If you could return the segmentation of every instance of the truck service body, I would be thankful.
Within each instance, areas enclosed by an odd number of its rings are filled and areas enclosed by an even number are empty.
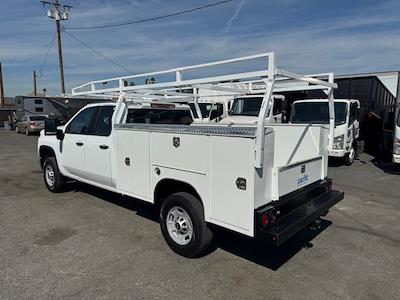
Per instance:
[[[191,123],[186,114],[189,109],[188,105],[160,103],[159,93],[165,93],[163,100],[181,102],[183,97],[171,89],[180,89],[200,84],[217,89],[220,82],[260,77],[266,82],[265,94],[258,119],[264,121],[277,77],[290,78],[307,82],[314,88],[327,88],[332,101],[332,89],[336,87],[332,80],[324,81],[308,76],[299,75],[276,68],[274,52],[212,63],[169,70],[176,73],[176,82],[127,87],[122,83],[126,78],[118,78],[119,88],[96,89],[94,81],[72,90],[75,95],[102,93],[120,94],[117,103],[90,104],[77,113],[65,126],[57,128],[49,121],[38,142],[38,149],[46,185],[51,192],[59,192],[65,183],[65,178],[69,178],[146,201],[160,206],[160,226],[165,239],[173,251],[187,257],[194,257],[205,251],[212,238],[212,224],[279,245],[326,213],[330,207],[343,199],[343,192],[332,190],[332,182],[327,177],[327,149],[332,140],[334,114],[330,114],[330,128],[318,125],[266,125],[261,121],[254,125],[243,126]],[[202,68],[258,58],[268,58],[268,70],[186,80],[182,79],[182,70]],[[136,122],[131,111],[147,104],[153,108],[173,111],[181,109],[182,113],[175,116],[144,123]],[[149,89],[153,89],[155,98],[149,101]],[[145,74],[157,75],[166,71]],[[240,90],[231,92],[244,93]]]

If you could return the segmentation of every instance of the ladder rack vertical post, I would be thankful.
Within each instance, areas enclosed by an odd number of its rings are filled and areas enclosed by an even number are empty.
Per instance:
[[[176,82],[181,82],[182,80],[182,71],[181,70],[177,70],[176,73]]]
[[[255,166],[258,170],[263,168],[264,153],[265,133],[265,118],[269,110],[275,82],[276,66],[276,62],[274,53],[271,53],[268,57],[268,63],[267,61],[268,71],[267,69],[268,77],[265,79],[266,87],[258,118],[256,134],[255,155]]]

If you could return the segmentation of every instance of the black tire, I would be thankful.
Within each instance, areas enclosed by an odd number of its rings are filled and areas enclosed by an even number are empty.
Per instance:
[[[29,136],[30,134],[29,129],[27,128],[25,128],[25,132],[26,136]]]
[[[345,165],[347,166],[351,166],[353,163],[356,156],[356,151],[353,145],[350,150],[350,153],[346,154],[344,161]]]
[[[50,192],[57,193],[62,192],[65,186],[66,182],[65,178],[61,173],[59,170],[55,157],[49,157],[45,159],[43,166],[43,176],[45,184],[47,188]],[[47,173],[49,168],[53,170],[53,175],[54,183],[52,184],[49,182],[51,181],[46,178],[47,177]]]
[[[196,197],[191,194],[184,192],[179,192],[168,196],[162,204],[160,212],[160,225],[162,233],[169,247],[176,253],[182,256],[190,258],[197,257],[206,251],[212,240],[213,234],[205,222],[203,205],[201,203]],[[170,234],[167,227],[167,214],[176,207],[183,209],[189,215],[193,231],[190,241],[185,245],[181,245],[175,241]]]

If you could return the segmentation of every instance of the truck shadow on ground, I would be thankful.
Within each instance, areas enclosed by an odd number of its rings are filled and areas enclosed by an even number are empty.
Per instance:
[[[396,175],[400,175],[400,164],[396,164],[391,161],[392,160],[386,159],[382,159],[374,158],[371,162],[374,166],[380,169],[386,173]]]
[[[272,246],[262,241],[256,240],[220,227],[214,227],[214,240],[209,250],[203,256],[210,254],[219,248],[230,253],[272,270],[276,271],[300,251],[309,249],[313,247],[312,240],[331,225],[332,222],[321,218],[318,226],[313,226],[304,230],[279,247]],[[68,185],[67,192],[83,192],[108,202],[119,206],[134,212],[139,216],[143,217],[158,223],[158,208],[149,203],[133,198],[127,197],[95,187],[81,183],[73,182]]]

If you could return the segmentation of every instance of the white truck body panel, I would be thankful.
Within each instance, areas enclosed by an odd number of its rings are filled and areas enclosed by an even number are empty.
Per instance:
[[[327,144],[328,132],[326,128],[320,126],[298,125],[277,125],[267,129],[265,149],[265,169],[261,176],[254,169],[254,136],[246,136],[202,134],[186,134],[165,132],[163,128],[140,126],[133,124],[119,125],[114,130],[116,138],[116,173],[117,191],[154,203],[154,196],[151,191],[154,191],[158,183],[165,179],[175,179],[189,184],[198,192],[203,203],[206,221],[225,227],[250,236],[254,234],[253,229],[254,209],[270,202],[307,184],[323,179],[327,176],[327,169],[325,165],[324,153]],[[235,183],[238,178],[246,178],[247,190],[241,190],[236,187]],[[179,146],[173,146],[174,138],[179,138]],[[125,165],[126,158],[130,159],[130,166]],[[301,166],[305,166],[306,171],[301,174]],[[204,128],[221,128],[221,126],[210,126]],[[293,139],[285,139],[289,134]],[[160,175],[155,172],[158,168]]]

